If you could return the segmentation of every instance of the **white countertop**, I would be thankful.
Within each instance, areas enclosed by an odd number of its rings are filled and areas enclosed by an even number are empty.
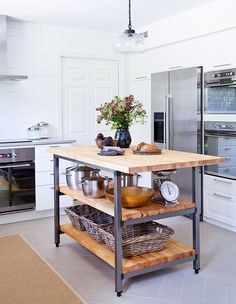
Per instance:
[[[14,139],[0,140],[0,148],[16,147],[25,146],[29,146],[44,145],[59,144],[74,143],[77,141],[75,140],[70,139],[54,138],[49,138],[47,139],[39,139],[35,140],[21,139]]]

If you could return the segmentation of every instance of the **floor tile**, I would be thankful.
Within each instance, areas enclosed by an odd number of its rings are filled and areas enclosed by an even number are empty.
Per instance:
[[[65,235],[61,235],[61,246],[56,248],[53,240],[54,236],[53,229],[53,218],[46,218],[37,220],[5,225],[0,225],[0,235],[15,233],[21,233],[32,245],[62,276],[75,290],[91,304],[192,304],[236,304],[236,268],[235,257],[236,247],[236,234],[207,223],[201,223],[201,270],[198,275],[194,274],[192,267],[192,262],[190,262],[166,269],[132,278],[124,281],[124,291],[121,298],[116,297],[114,282],[114,269],[108,265]],[[170,226],[175,230],[175,234],[174,238],[188,245],[192,246],[191,230],[192,232],[192,222],[188,218],[182,217],[176,217],[159,221]],[[62,217],[63,222],[67,220],[66,217]]]

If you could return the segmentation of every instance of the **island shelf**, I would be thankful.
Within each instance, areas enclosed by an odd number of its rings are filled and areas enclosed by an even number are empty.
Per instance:
[[[225,160],[220,157],[175,151],[165,150],[159,155],[134,155],[131,149],[126,149],[124,156],[110,156],[106,157],[97,155],[98,149],[95,147],[69,147],[65,148],[57,147],[49,148],[49,151],[54,154],[54,211],[55,243],[58,248],[60,241],[60,234],[65,233],[84,247],[113,267],[115,271],[115,290],[120,297],[123,290],[122,284],[122,280],[126,278],[182,263],[192,261],[195,273],[198,273],[200,266],[200,240],[199,205],[195,198],[195,167],[221,163]],[[129,173],[148,172],[175,169],[187,168],[192,167],[192,181],[193,185],[192,202],[180,200],[178,205],[170,206],[163,206],[157,203],[149,202],[145,207],[128,209],[121,206],[121,173]],[[193,247],[191,248],[173,240],[168,241],[164,250],[127,258],[122,258],[122,227],[132,224],[138,223],[185,214],[192,214]],[[101,244],[91,237],[85,232],[79,230],[70,224],[60,225],[60,196],[65,194],[104,212],[114,217],[115,245],[115,253],[107,248],[105,244]],[[92,167],[102,169],[113,173],[114,181],[114,204],[109,201],[105,198],[96,199],[87,197],[80,192],[75,192],[66,187],[59,187],[59,159],[64,159]]]

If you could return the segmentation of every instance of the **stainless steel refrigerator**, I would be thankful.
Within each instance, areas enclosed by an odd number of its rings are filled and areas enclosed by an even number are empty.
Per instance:
[[[152,141],[161,147],[167,149],[198,153],[202,153],[203,149],[202,144],[203,140],[202,135],[203,126],[202,121],[203,105],[202,98],[203,94],[202,87],[202,67],[195,67],[151,74],[151,86],[152,90],[151,94],[152,106]],[[181,198],[192,200],[192,170],[190,168],[178,170],[172,179],[179,186]],[[196,182],[197,180],[196,194],[197,200],[200,200],[202,206],[202,170],[196,170]]]

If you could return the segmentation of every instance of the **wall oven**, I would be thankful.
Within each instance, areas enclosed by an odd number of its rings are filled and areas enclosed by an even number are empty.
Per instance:
[[[205,173],[207,174],[214,175],[227,178],[234,179],[236,180],[236,122],[214,122],[205,122],[204,129],[205,129],[204,136],[204,144],[205,154],[220,156],[225,157],[225,162],[221,164],[217,165],[212,165],[205,167]]]
[[[236,113],[236,69],[229,70],[224,70],[204,73],[204,84],[205,106],[205,113]]]
[[[35,162],[34,164],[35,157],[35,153],[34,148],[13,148],[9,149],[0,149],[0,213],[12,212],[16,211],[34,209],[35,207]]]

